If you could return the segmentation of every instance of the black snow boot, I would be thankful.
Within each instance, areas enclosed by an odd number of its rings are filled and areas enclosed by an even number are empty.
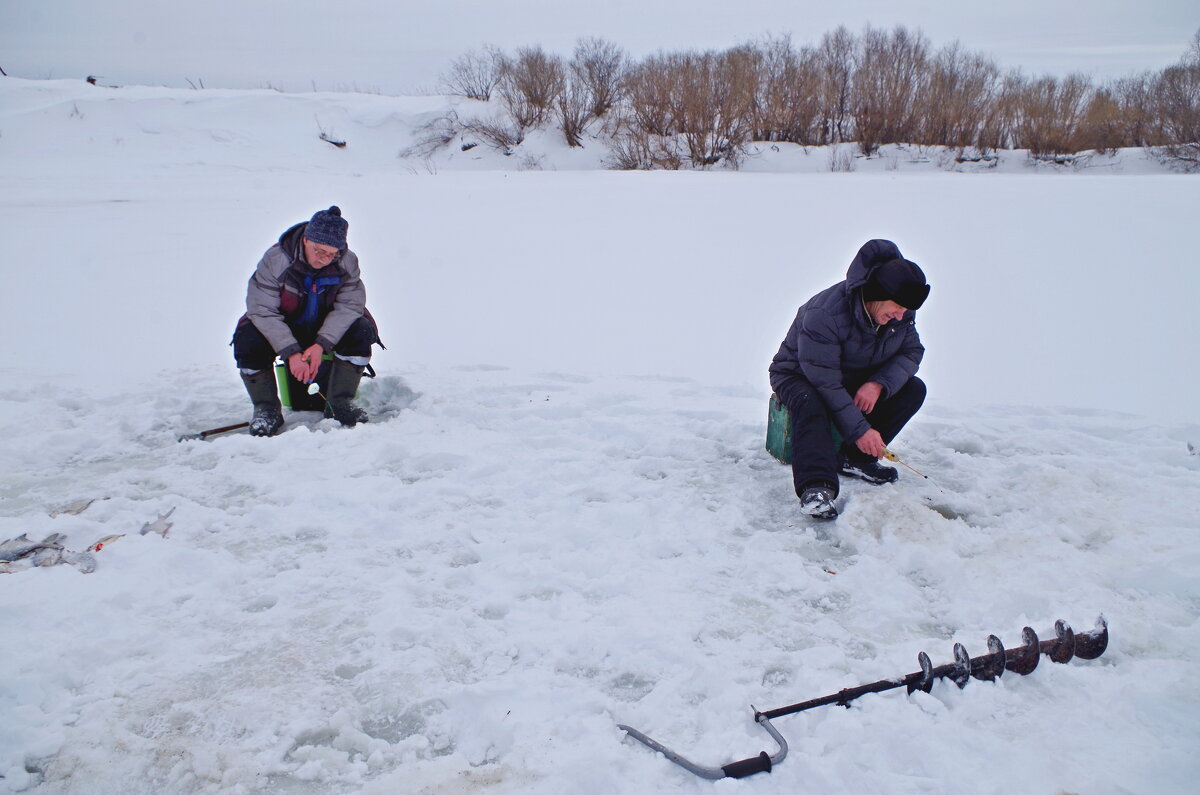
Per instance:
[[[875,485],[881,485],[895,482],[899,476],[895,468],[883,466],[875,459],[861,454],[857,455],[844,451],[841,456],[839,470],[841,474],[858,478]]]
[[[800,495],[801,507],[802,512],[815,518],[827,520],[837,519],[838,513],[834,504],[835,490],[830,486],[823,484],[817,484],[804,488]]]
[[[366,423],[369,419],[365,410],[353,403],[364,368],[334,356],[329,385],[328,402],[324,411],[325,416],[337,419],[343,426],[352,427],[359,423]]]
[[[254,436],[268,437],[277,434],[284,423],[275,376],[272,369],[265,369],[251,375],[242,374],[242,379],[254,406],[254,413],[249,426],[249,433]]]

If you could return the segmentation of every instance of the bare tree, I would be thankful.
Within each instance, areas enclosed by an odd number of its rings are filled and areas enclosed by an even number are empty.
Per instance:
[[[1122,133],[1123,145],[1141,147],[1155,145],[1161,143],[1161,131],[1155,116],[1153,93],[1155,79],[1149,72],[1117,80],[1110,85],[1109,91],[1119,106],[1123,128]]]
[[[821,108],[823,132],[820,143],[838,143],[851,140],[852,132],[851,107],[851,93],[858,42],[854,35],[842,25],[833,31],[824,35],[818,48],[821,73]]]
[[[569,65],[572,79],[577,82],[590,98],[587,110],[590,116],[598,118],[603,116],[621,100],[623,79],[627,61],[624,51],[616,45],[598,38],[592,37],[580,39],[576,46],[573,57]]]
[[[1163,145],[1155,149],[1155,153],[1167,163],[1184,171],[1200,171],[1200,31],[1198,31],[1189,49],[1179,64],[1163,70],[1152,89]]]
[[[676,100],[673,96],[678,82],[676,75],[680,56],[660,53],[649,57],[629,71],[626,77],[625,86],[627,100],[626,115],[627,124],[637,131],[653,135],[665,136],[674,134]]]
[[[852,98],[856,132],[861,151],[868,155],[874,153],[882,143],[911,142],[916,136],[916,100],[924,90],[929,44],[921,32],[910,32],[901,25],[888,32],[868,27],[863,34],[855,71]]]
[[[691,164],[695,167],[710,167],[723,159],[732,165],[737,166],[750,133],[750,122],[756,84],[753,55],[744,48],[737,48],[721,53],[690,54],[680,62],[675,75],[679,81],[674,97],[674,115]]]
[[[502,52],[492,45],[485,45],[480,51],[468,53],[454,60],[446,74],[441,77],[441,85],[449,93],[483,101],[489,101],[500,80],[504,60]]]
[[[918,101],[917,141],[923,144],[948,146],[957,149],[959,159],[965,159],[967,149],[975,150],[976,157],[985,155],[990,147],[986,145],[984,131],[994,123],[1001,86],[999,69],[990,59],[965,51],[957,41],[941,50],[930,60],[923,92]]]
[[[1086,105],[1079,134],[1079,142],[1081,149],[1090,149],[1102,154],[1114,154],[1125,142],[1125,125],[1121,107],[1115,95],[1110,89],[1102,87],[1092,92],[1091,96]]]
[[[564,88],[565,72],[562,58],[545,52],[541,46],[518,49],[514,57],[504,59],[498,88],[499,93],[517,126],[523,129],[543,126],[548,120],[557,98]]]
[[[820,116],[821,69],[819,54],[811,48],[796,50],[788,36],[765,40],[753,49],[756,71],[756,81],[751,123],[753,140],[784,141],[807,145],[821,143]]]
[[[1200,67],[1200,28],[1198,28],[1190,41],[1189,46],[1182,59],[1182,65],[1192,67]]]
[[[1017,97],[1015,128],[1016,147],[1028,149],[1031,158],[1061,161],[1079,152],[1083,147],[1081,132],[1088,101],[1092,92],[1090,80],[1086,75],[1072,74],[1060,80],[1050,75],[1024,82]]]
[[[572,70],[565,78],[564,86],[555,99],[555,113],[561,130],[568,145],[572,147],[581,147],[583,134],[592,115],[592,95],[589,87],[580,80]]]

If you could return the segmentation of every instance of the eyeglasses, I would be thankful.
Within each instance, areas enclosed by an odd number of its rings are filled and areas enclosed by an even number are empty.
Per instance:
[[[307,241],[315,258],[326,259],[332,259],[337,257],[342,250],[333,248],[311,241]]]

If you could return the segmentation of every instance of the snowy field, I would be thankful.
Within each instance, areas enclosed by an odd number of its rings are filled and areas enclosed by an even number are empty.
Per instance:
[[[86,575],[67,565],[0,573],[0,789],[46,793],[209,792],[586,792],[1186,793],[1200,774],[1200,518],[1200,424],[1193,411],[1200,375],[1194,316],[1200,284],[1192,232],[1200,179],[1169,174],[1137,151],[1070,171],[1034,169],[1016,152],[985,173],[948,173],[933,153],[894,148],[846,173],[830,173],[828,151],[765,147],[740,173],[605,172],[599,144],[572,153],[541,137],[512,157],[454,145],[428,159],[397,158],[450,103],[446,98],[129,88],[0,78],[0,180],[4,257],[0,540],[63,533],[71,550],[115,534]],[[903,474],[894,487],[846,483],[836,524],[800,517],[787,470],[764,452],[768,364],[801,301],[842,278],[854,251],[870,237],[888,237],[926,270],[934,289],[919,317],[931,400],[892,448],[933,480]],[[250,417],[228,344],[253,264],[284,228],[335,202],[343,208],[385,344],[361,396],[373,422],[350,430],[294,413],[283,436],[176,443],[177,436]],[[776,720],[792,751],[771,775],[705,783],[622,735],[618,722],[636,727],[706,765],[775,750],[748,706],[769,709],[915,670],[918,651],[948,663],[954,641],[981,655],[989,632],[1015,647],[1026,624],[1048,638],[1058,617],[1085,631],[1102,612],[1113,636],[1104,656],[958,689],[943,681],[929,695],[889,693]],[[172,509],[166,537],[137,530]],[[322,129],[350,143],[339,150],[317,139]]]

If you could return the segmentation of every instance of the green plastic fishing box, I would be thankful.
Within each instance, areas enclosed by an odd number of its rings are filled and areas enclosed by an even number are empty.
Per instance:
[[[781,463],[790,465],[792,461],[793,447],[793,435],[790,414],[786,407],[773,392],[769,404],[766,443],[766,450]],[[840,432],[835,424],[831,422],[831,429],[835,450],[841,447],[843,440]]]
[[[766,443],[766,450],[781,463],[790,465],[792,458],[792,432],[789,412],[776,395],[772,393],[769,404]]]

